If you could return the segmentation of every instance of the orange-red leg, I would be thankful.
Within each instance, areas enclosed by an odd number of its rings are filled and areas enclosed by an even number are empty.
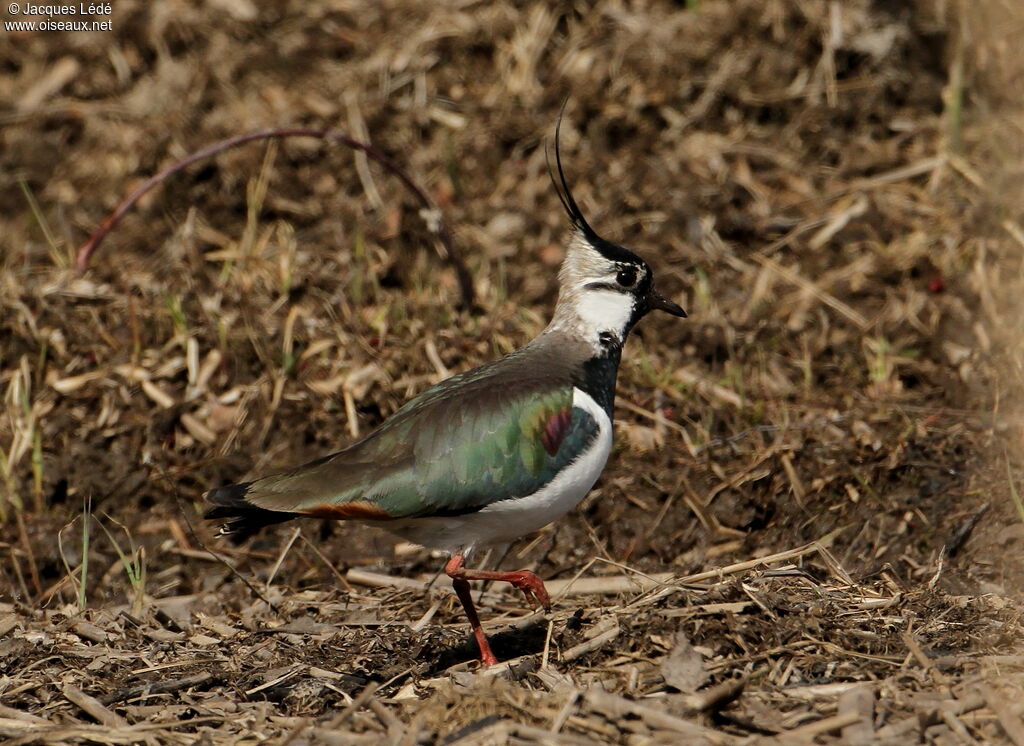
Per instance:
[[[469,620],[481,654],[481,661],[486,665],[494,665],[499,662],[491,650],[489,644],[480,624],[476,610],[471,597],[469,579],[494,580],[508,582],[524,592],[529,602],[550,609],[550,599],[542,580],[535,574],[526,570],[506,572],[471,570],[464,567],[465,558],[460,552],[452,555],[445,567],[446,574],[452,578],[454,590],[462,603]]]

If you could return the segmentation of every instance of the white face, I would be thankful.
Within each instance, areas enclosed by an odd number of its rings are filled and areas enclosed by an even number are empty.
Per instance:
[[[636,300],[631,294],[601,289],[583,288],[576,299],[576,309],[582,330],[588,340],[597,340],[603,332],[611,333],[620,341],[624,339],[626,328],[633,314]]]
[[[633,318],[638,300],[634,291],[643,282],[647,271],[644,267],[610,260],[595,249],[578,234],[571,241],[560,275],[561,291],[553,325],[572,328],[573,332],[592,344],[595,349],[601,348],[601,335],[612,334],[620,343],[624,340],[629,322]]]

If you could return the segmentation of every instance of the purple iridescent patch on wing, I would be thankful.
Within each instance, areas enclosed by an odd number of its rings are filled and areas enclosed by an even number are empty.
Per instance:
[[[565,409],[554,414],[548,420],[541,435],[542,444],[549,455],[555,455],[558,451],[561,444],[569,430],[572,418],[572,413],[571,409]]]

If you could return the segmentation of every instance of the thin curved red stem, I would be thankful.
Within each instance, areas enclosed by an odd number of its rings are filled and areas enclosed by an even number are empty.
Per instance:
[[[171,176],[193,164],[228,150],[256,140],[295,137],[312,137],[337,142],[364,153],[398,178],[415,196],[425,209],[439,212],[432,199],[397,162],[374,147],[338,130],[309,128],[275,128],[243,134],[216,142],[165,168],[142,183],[126,196],[77,250],[75,266],[79,273],[86,270],[92,256],[107,235],[142,196]],[[443,251],[438,251],[455,269],[460,289],[462,305],[468,309],[474,306],[475,294],[471,276],[455,247],[448,227],[442,216],[435,229]]]

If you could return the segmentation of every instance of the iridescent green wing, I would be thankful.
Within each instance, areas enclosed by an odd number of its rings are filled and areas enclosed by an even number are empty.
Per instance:
[[[374,496],[373,501],[391,514],[426,515],[472,512],[495,502],[530,495],[551,481],[559,471],[580,456],[598,434],[598,424],[588,412],[572,405],[572,387],[518,395],[496,394],[493,400],[479,407],[463,406],[447,408],[432,417],[430,425],[417,431],[414,464],[402,489]]]
[[[248,500],[262,507],[331,517],[400,518],[473,512],[495,502],[530,495],[548,483],[563,468],[580,456],[598,435],[599,425],[589,412],[573,405],[573,388],[569,381],[559,385],[526,376],[496,387],[487,367],[447,381],[413,400],[367,438],[344,451],[288,473],[256,481],[251,485]]]

